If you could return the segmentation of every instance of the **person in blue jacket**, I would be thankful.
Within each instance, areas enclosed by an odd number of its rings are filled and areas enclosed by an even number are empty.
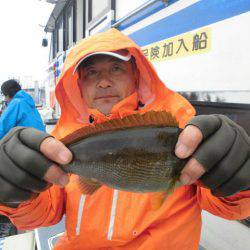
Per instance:
[[[14,127],[19,126],[32,127],[45,132],[45,127],[38,111],[36,108],[35,103],[31,96],[23,90],[22,91],[20,84],[16,80],[12,79],[4,82],[1,86],[1,91],[4,96],[7,103],[7,106],[3,112],[0,118],[0,139],[5,135]]]
[[[32,127],[45,132],[45,127],[42,120],[40,115],[36,108],[35,104],[31,96],[23,90],[22,91],[20,84],[16,80],[12,79],[4,82],[1,86],[1,93],[5,96],[5,100],[7,104],[7,106],[2,113],[0,117],[0,139],[6,135],[13,127],[19,126]],[[0,222],[2,222],[0,226],[0,237],[5,237],[17,234],[17,229],[10,221],[6,216],[0,215]],[[7,226],[3,226],[4,223]]]

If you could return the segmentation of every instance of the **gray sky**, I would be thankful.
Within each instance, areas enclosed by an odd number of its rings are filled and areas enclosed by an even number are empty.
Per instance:
[[[48,65],[49,47],[45,48],[41,45],[44,35],[45,37],[44,28],[38,25],[45,25],[53,9],[54,5],[48,3],[44,0],[0,0],[0,44],[0,49],[1,53],[0,58],[0,84],[10,77],[20,77],[20,80],[32,78],[32,79],[41,81],[45,76],[45,71]],[[51,37],[47,33],[47,38]]]

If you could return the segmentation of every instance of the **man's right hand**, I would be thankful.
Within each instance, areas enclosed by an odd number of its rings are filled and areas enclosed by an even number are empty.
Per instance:
[[[68,183],[69,177],[57,164],[68,164],[72,159],[72,154],[68,148],[65,145],[48,134],[37,130],[33,128],[19,127],[14,127],[0,142],[0,185],[1,189],[0,194],[0,203],[12,207],[17,207],[20,203],[29,199],[48,188],[53,184],[64,186]]]

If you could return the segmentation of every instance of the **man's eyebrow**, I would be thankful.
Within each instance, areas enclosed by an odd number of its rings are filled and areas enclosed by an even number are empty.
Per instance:
[[[85,63],[80,67],[84,68],[87,68],[93,66],[95,63],[93,61],[89,61]]]
[[[124,61],[118,58],[112,57],[110,56],[109,60],[107,61],[112,62],[114,62],[123,63]]]

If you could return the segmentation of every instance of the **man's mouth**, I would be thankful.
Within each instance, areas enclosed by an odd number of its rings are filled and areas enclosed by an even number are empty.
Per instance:
[[[102,96],[98,96],[94,99],[96,100],[103,99],[113,98],[117,98],[117,96],[113,95],[104,95]]]

